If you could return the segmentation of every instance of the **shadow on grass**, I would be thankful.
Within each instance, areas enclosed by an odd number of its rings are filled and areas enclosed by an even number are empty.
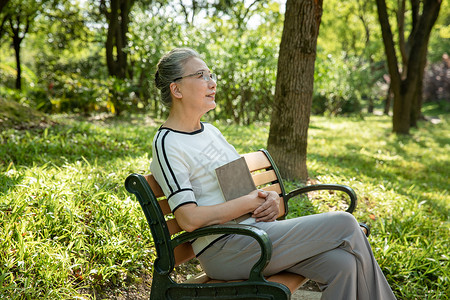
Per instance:
[[[106,164],[112,160],[127,157],[137,157],[151,152],[151,142],[157,127],[145,126],[137,130],[135,125],[118,122],[109,122],[100,126],[89,123],[81,123],[57,125],[44,129],[35,129],[26,131],[8,130],[1,134],[0,147],[0,154],[2,158],[0,162],[0,168],[5,169],[11,162],[16,166],[27,166],[50,164],[59,167],[81,160],[94,161],[100,164]]]
[[[126,162],[144,156],[151,155],[151,144],[155,133],[158,128],[155,124],[148,124],[143,117],[134,119],[116,118],[109,118],[105,120],[94,120],[90,122],[79,120],[74,121],[66,120],[65,124],[59,124],[46,128],[37,128],[29,130],[18,130],[10,129],[0,133],[0,181],[2,185],[0,193],[6,193],[24,179],[18,175],[8,176],[4,174],[9,168],[23,175],[22,169],[36,166],[42,168],[62,168],[78,162],[100,166],[107,166],[122,161]],[[137,172],[142,166],[135,166]]]
[[[341,169],[344,174],[357,177],[362,175],[384,185],[393,183],[393,188],[400,194],[418,199],[423,199],[425,191],[437,190],[445,190],[448,185],[449,163],[432,157],[425,160],[421,160],[415,161],[415,157],[405,149],[402,145],[410,142],[416,143],[421,149],[428,150],[427,144],[422,141],[410,141],[415,137],[409,137],[401,136],[387,142],[386,149],[393,149],[396,159],[383,161],[359,152],[359,147],[351,144],[346,145],[347,151],[340,153],[333,153],[329,155],[309,154],[310,158],[313,160],[326,162],[326,165],[332,170],[337,170]],[[440,215],[443,220],[447,219],[449,212],[445,202],[427,198],[428,205]],[[448,145],[448,138],[434,135],[429,131],[428,137],[441,146]]]

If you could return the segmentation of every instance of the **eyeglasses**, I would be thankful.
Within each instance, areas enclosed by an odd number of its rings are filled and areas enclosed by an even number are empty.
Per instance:
[[[189,77],[198,76],[199,80],[201,78],[207,82],[208,82],[212,79],[215,82],[217,82],[217,75],[213,73],[207,73],[203,71],[202,71],[195,73],[180,77],[174,79],[173,82],[177,81],[181,79]]]

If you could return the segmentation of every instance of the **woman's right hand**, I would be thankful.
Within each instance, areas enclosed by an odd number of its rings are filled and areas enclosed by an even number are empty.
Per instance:
[[[280,199],[277,193],[272,191],[267,191],[269,192],[258,190],[258,198],[264,198],[264,202],[260,205],[254,210],[252,215],[256,220],[258,222],[270,222],[276,220],[279,214],[279,203]]]

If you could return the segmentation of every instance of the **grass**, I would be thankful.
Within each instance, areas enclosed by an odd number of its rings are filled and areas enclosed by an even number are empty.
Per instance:
[[[30,107],[25,106],[15,101],[7,100],[0,96],[0,130],[14,127],[23,129],[24,128],[35,127],[41,124],[45,124],[49,122],[49,118],[45,114]]]
[[[66,116],[54,117],[57,124],[47,128],[36,128],[28,131],[11,129],[2,131],[0,135],[0,299],[94,299],[117,298],[120,292],[142,283],[142,277],[150,272],[155,257],[153,243],[144,217],[137,202],[123,187],[123,180],[132,172],[145,173],[148,169],[152,138],[159,125],[142,116],[130,116],[117,119],[89,119]],[[449,162],[450,139],[447,115],[442,115],[440,124],[423,123],[408,137],[392,136],[390,118],[383,116],[369,116],[364,119],[312,117],[309,135],[308,166],[310,177],[320,182],[347,184],[355,189],[359,197],[359,204],[355,214],[358,219],[371,224],[373,233],[370,239],[376,258],[399,299],[449,299],[449,253]],[[243,127],[219,122],[215,123],[239,152],[243,153],[266,147],[268,124]],[[309,201],[299,201],[292,205],[290,217],[317,211],[321,205],[316,198]],[[298,183],[290,182],[288,187],[294,187]]]

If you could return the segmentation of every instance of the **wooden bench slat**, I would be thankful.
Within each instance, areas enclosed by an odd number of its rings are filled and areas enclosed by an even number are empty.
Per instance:
[[[229,281],[220,280],[216,280],[212,279],[207,282],[208,283],[225,283]]]
[[[190,243],[185,243],[178,245],[174,250],[175,262],[175,266],[178,266],[186,262],[195,257],[195,255],[193,251],[193,249]]]
[[[154,194],[156,198],[164,197],[165,196],[161,188],[157,182],[156,181],[153,175],[149,174],[150,175],[144,175]]]
[[[261,151],[257,151],[257,152],[250,153],[242,155],[245,159],[247,164],[250,171],[251,172],[253,172],[257,170],[265,169],[271,167],[271,164],[269,160],[265,154]]]
[[[279,273],[266,278],[268,281],[280,283],[288,287],[291,292],[292,293],[293,293],[300,287],[308,281],[308,279],[300,275],[293,273],[285,271],[283,271]]]
[[[300,287],[308,281],[308,279],[300,275],[286,271],[282,271],[282,272],[266,277],[268,281],[280,283],[284,285],[290,289],[291,293],[293,293]],[[232,282],[241,282],[245,280],[234,280],[230,281],[216,280],[209,278],[206,273],[202,272],[190,278],[183,282],[190,284],[199,283],[203,284],[204,283],[211,283]]]
[[[265,191],[274,191],[278,193],[279,194],[281,194],[282,193],[280,184],[278,183],[271,185],[260,188]]]
[[[183,231],[183,230],[178,224],[176,220],[177,219],[169,219],[171,220],[167,220],[166,223],[167,224],[170,235],[174,235],[175,234]]]
[[[270,183],[277,180],[277,178],[276,174],[274,170],[268,170],[270,171],[266,171],[259,173],[253,174],[252,177],[254,182],[256,186],[260,186],[261,185]]]
[[[197,274],[194,276],[193,276],[185,281],[183,282],[186,283],[206,283],[211,279],[206,275],[207,274],[203,272],[198,274]]]
[[[172,214],[170,207],[168,203],[167,199],[161,199],[163,200],[159,200],[158,203],[159,204],[162,211],[165,216],[168,215]]]

